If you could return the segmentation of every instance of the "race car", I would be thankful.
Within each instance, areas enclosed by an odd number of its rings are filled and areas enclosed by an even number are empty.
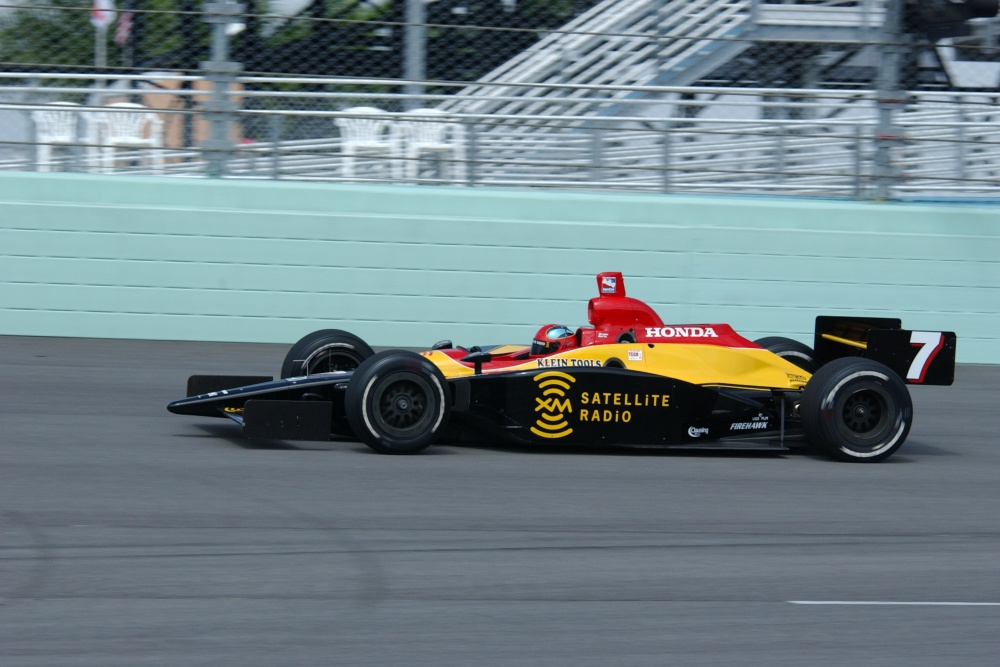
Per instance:
[[[621,272],[598,273],[598,295],[588,301],[588,326],[577,328],[556,324],[542,326],[529,345],[456,346],[445,340],[424,351],[388,350],[377,353],[361,338],[341,330],[321,330],[305,336],[288,350],[278,380],[271,377],[194,375],[189,378],[187,397],[169,403],[168,410],[178,414],[228,418],[240,425],[247,438],[276,440],[360,440],[381,454],[414,454],[435,443],[513,442],[528,445],[604,446],[784,451],[807,446],[843,461],[880,462],[899,450],[911,427],[913,411],[907,384],[950,385],[954,379],[956,339],[954,332],[904,330],[897,318],[818,316],[812,346],[782,336],[749,341],[726,324],[665,324],[648,304],[627,295]]]

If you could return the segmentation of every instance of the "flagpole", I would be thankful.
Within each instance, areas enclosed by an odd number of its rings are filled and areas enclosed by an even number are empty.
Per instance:
[[[107,64],[107,25],[95,27],[96,32],[95,39],[95,66],[98,74],[103,74]],[[95,88],[99,91],[96,100],[98,105],[103,104],[103,95],[101,91],[105,88],[106,82],[102,77],[95,80]]]
[[[95,28],[95,69],[98,74],[103,74],[107,66],[107,49],[108,29],[115,18],[114,0],[94,0],[90,19]],[[102,103],[102,90],[107,86],[103,78],[97,78],[93,87],[98,91],[96,98],[97,105]]]
[[[95,45],[95,65],[98,69],[102,69],[106,68],[107,62],[107,41],[108,27],[104,25],[95,28],[96,32]]]

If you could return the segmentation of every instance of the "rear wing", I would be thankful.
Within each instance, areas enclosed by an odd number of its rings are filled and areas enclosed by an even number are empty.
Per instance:
[[[814,346],[817,361],[822,364],[841,357],[856,356],[872,359],[888,366],[909,384],[952,385],[954,380],[957,336],[954,332],[928,331],[914,331],[903,329],[899,319],[854,317],[820,316],[816,318]]]

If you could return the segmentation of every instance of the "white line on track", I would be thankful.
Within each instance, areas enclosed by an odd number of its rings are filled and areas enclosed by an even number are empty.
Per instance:
[[[786,601],[790,604],[800,605],[829,606],[938,606],[961,607],[1000,607],[1000,602],[971,602],[949,601],[844,601],[830,600],[826,601],[820,600],[813,601],[799,600]]]

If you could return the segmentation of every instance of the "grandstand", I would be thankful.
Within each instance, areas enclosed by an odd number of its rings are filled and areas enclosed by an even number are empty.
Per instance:
[[[431,105],[462,126],[463,150],[454,152],[467,164],[465,184],[663,192],[766,194],[850,197],[919,196],[994,196],[1000,169],[1000,60],[997,56],[997,19],[977,21],[973,37],[918,45],[890,24],[890,0],[600,0],[558,29],[542,34],[534,44],[473,83],[425,81],[426,96],[407,95],[409,80],[324,78],[250,73],[225,79],[239,90],[231,116],[205,114],[203,118],[233,118],[245,128],[264,128],[263,134],[222,151],[226,133],[216,134],[211,155],[189,142],[164,145],[166,174],[190,176],[209,173],[238,178],[344,179],[344,139],[333,122],[343,109],[374,106],[389,110]],[[0,111],[22,117],[66,96],[87,93],[86,84],[55,75],[9,75]],[[160,105],[169,127],[225,103],[203,103],[190,91],[204,90],[220,77],[204,71],[169,89],[146,74],[123,75],[118,83],[135,95],[176,95],[175,104]],[[30,138],[4,138],[3,169],[34,168]],[[352,180],[399,180],[391,169],[361,169],[349,172]],[[440,163],[422,165],[416,183],[444,183]],[[143,164],[119,164],[119,170],[145,173]],[[63,168],[79,168],[67,159]]]
[[[524,177],[540,178],[561,164],[563,185],[572,180],[601,183],[677,191],[746,191],[806,194],[843,193],[847,188],[857,197],[871,176],[879,118],[877,82],[880,38],[886,19],[885,0],[606,0],[440,106],[450,112],[491,120],[482,127],[480,142],[492,147],[482,176],[487,180],[513,183]],[[940,188],[977,193],[998,175],[999,161],[996,95],[962,91],[954,73],[976,68],[987,70],[977,83],[996,89],[1000,80],[1000,63],[955,63],[955,48],[940,47],[937,68],[927,72],[930,90],[910,93],[896,120],[898,134],[907,136],[906,149],[897,151],[901,188],[907,179],[919,179],[916,192],[941,192]],[[593,171],[576,167],[587,153],[598,155]],[[564,135],[562,142],[546,135]],[[952,136],[953,145],[940,140]]]

